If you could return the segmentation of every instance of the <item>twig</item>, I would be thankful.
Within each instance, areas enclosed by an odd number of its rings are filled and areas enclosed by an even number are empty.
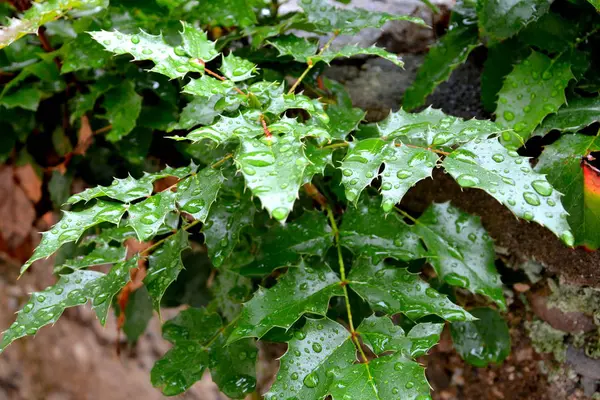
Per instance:
[[[293,94],[298,86],[314,66],[315,64],[309,59],[307,68],[304,71],[292,86],[288,92],[288,94]],[[330,46],[332,42],[336,39],[340,32],[336,31],[333,35],[318,53],[317,56],[322,55]]]
[[[271,138],[272,136],[272,134],[268,128],[266,123],[264,114],[261,113],[259,119],[261,123],[263,130],[264,133],[267,138]]]

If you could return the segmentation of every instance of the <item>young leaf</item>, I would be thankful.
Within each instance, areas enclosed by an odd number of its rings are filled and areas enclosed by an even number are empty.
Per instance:
[[[271,328],[278,327],[287,329],[303,315],[307,313],[325,315],[331,297],[343,295],[342,287],[338,276],[325,264],[316,264],[310,267],[302,260],[298,266],[291,267],[285,275],[279,280],[275,286],[269,289],[260,288],[249,302],[245,303],[236,327],[228,339],[228,344],[247,337],[263,337]]]
[[[475,293],[487,296],[501,308],[506,309],[501,280],[495,266],[495,254],[493,244],[477,217],[468,214],[452,206],[448,203],[433,204],[420,216],[414,227],[415,232],[422,238],[431,256],[429,260],[436,272],[446,283],[465,288]]]
[[[458,321],[473,320],[472,316],[462,308],[453,303],[445,296],[441,294],[419,278],[418,274],[409,273],[407,269],[387,266],[383,262],[375,265],[367,258],[363,257],[356,260],[348,277],[350,287],[371,305],[375,311],[380,311],[388,314],[403,313],[409,318],[414,320],[429,315],[437,315],[449,321]]]
[[[502,135],[503,142],[508,146],[518,148],[528,139],[535,128],[548,114],[555,113],[566,102],[564,92],[570,80],[574,78],[569,64],[556,59],[551,59],[543,54],[533,51],[530,56],[515,66],[511,73],[507,76],[499,94],[498,105],[495,112],[497,117],[496,122],[502,126],[513,129],[515,133],[507,131]]]
[[[190,248],[188,238],[189,234],[183,229],[179,229],[177,233],[171,236],[152,253],[149,258],[149,265],[146,277],[143,282],[152,298],[153,308],[160,313],[161,300],[166,290],[171,283],[176,280],[180,272],[184,267],[181,257],[181,253],[186,249]]]
[[[478,308],[470,311],[478,320],[466,322],[458,322],[450,325],[450,330],[455,348],[464,360],[470,364],[480,368],[486,367],[491,363],[500,363],[510,354],[511,344],[511,339],[508,327],[505,321],[499,313],[492,309],[488,308]]]
[[[455,26],[450,29],[430,50],[418,71],[414,82],[405,92],[402,105],[405,110],[412,110],[424,104],[428,95],[432,93],[439,84],[447,80],[450,76],[453,70],[465,62],[472,50],[476,48],[479,44],[478,32],[475,26]]]
[[[300,5],[306,14],[309,25],[304,29],[323,34],[334,32],[345,35],[355,34],[367,27],[377,28],[382,27],[387,21],[398,20],[403,20],[422,25],[426,25],[422,19],[414,17],[402,15],[394,15],[382,12],[373,12],[358,8],[346,9],[337,8],[320,1],[314,0],[301,0]]]
[[[340,243],[351,250],[356,255],[365,255],[378,260],[388,257],[404,260],[423,258],[425,252],[420,243],[417,235],[395,214],[384,215],[379,208],[378,201],[365,195],[362,200],[358,203],[357,207],[349,207],[344,215],[340,231]]]
[[[256,70],[256,65],[249,61],[236,56],[231,53],[227,56],[222,56],[222,64],[220,69],[224,76],[235,82],[243,81],[251,78]]]
[[[220,189],[225,179],[221,172],[210,167],[207,167],[195,174],[179,182],[177,187],[176,200],[180,210],[193,216],[195,220],[199,220],[204,223],[209,215],[209,211],[216,199]]]
[[[127,209],[125,205],[119,203],[103,201],[99,200],[92,206],[80,211],[63,211],[63,216],[61,220],[48,231],[44,232],[40,243],[29,260],[23,265],[20,271],[22,275],[34,261],[50,256],[64,244],[78,240],[87,229],[103,222],[108,222],[114,224],[119,224],[120,220]]]
[[[136,121],[142,109],[142,97],[136,93],[132,82],[127,81],[113,88],[106,93],[103,106],[107,111],[107,117],[111,124],[111,128],[107,136],[108,141],[116,142],[120,140],[134,129],[136,125]]]
[[[567,104],[563,105],[556,113],[548,116],[543,121],[534,132],[533,135],[544,135],[548,133],[552,130],[558,130],[562,132],[576,132],[596,122],[600,121],[600,98],[596,97],[576,97],[568,100]]]
[[[245,275],[265,275],[270,273],[275,269],[291,265],[298,262],[301,255],[323,256],[326,250],[332,245],[333,237],[331,229],[324,214],[312,211],[306,211],[302,216],[292,222],[285,225],[279,224],[270,228],[266,234],[258,238],[260,242],[260,248],[255,260],[250,264],[242,268],[241,273]]]
[[[170,191],[163,191],[152,196],[141,202],[131,205],[128,210],[129,217],[126,223],[135,230],[137,236],[140,241],[146,241],[155,236],[164,222],[167,215],[171,212],[176,210],[175,204],[176,194]]]
[[[205,62],[211,61],[217,57],[219,53],[215,48],[215,43],[209,40],[208,40],[206,32],[198,30],[188,23],[181,21],[183,30],[180,33],[182,40],[182,48],[191,58],[199,59]],[[175,49],[176,53],[180,53],[180,49]]]
[[[349,332],[342,325],[327,318],[317,320],[308,318],[303,327],[295,332],[289,343],[287,352],[280,358],[280,368],[275,381],[265,397],[268,400],[297,398],[302,399],[319,399],[325,397],[331,384],[335,381],[341,370],[354,363],[356,359],[356,350]]]
[[[453,152],[443,160],[443,165],[447,172],[451,174],[462,187],[473,187],[483,189],[511,210],[515,215],[528,221],[534,221],[546,227],[557,235],[569,246],[573,246],[573,236],[569,229],[564,208],[560,205],[561,193],[553,188],[544,176],[536,172],[532,169],[528,158],[519,156],[515,151],[508,151],[496,138],[479,141],[473,141]]]
[[[598,195],[595,189],[598,185],[593,183],[597,180],[598,174],[593,171],[591,167],[581,160],[591,152],[600,151],[600,141],[597,137],[581,135],[565,135],[554,143],[546,147],[540,158],[535,170],[542,174],[547,174],[548,181],[557,189],[565,194],[561,200],[566,210],[569,214],[567,218],[575,236],[575,245],[583,245],[592,250],[600,248],[600,214],[598,214]]]
[[[550,4],[553,2],[549,0],[533,0],[519,1],[515,2],[511,0],[482,0],[477,2],[477,13],[480,33],[483,38],[491,42],[499,42],[514,35],[528,24],[536,20],[549,11]]]

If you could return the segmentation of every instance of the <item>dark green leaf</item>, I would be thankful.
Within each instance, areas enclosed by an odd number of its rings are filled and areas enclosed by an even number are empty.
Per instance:
[[[552,0],[529,0],[523,1],[501,0],[481,0],[477,2],[477,13],[479,24],[480,35],[491,42],[498,42],[513,36],[528,24],[538,19],[548,11]]]
[[[128,134],[135,128],[137,119],[142,109],[142,97],[136,93],[133,83],[126,81],[120,85],[111,89],[106,93],[103,105],[107,112],[106,115],[111,124],[111,129],[107,135],[107,139],[114,142],[121,140],[124,136]]]
[[[141,202],[131,205],[128,210],[129,217],[127,222],[135,231],[137,236],[140,241],[146,241],[155,236],[165,221],[167,214],[176,210],[175,204],[176,194],[170,191],[163,191],[152,196]]]
[[[153,315],[152,308],[152,302],[148,292],[145,286],[143,286],[133,292],[129,297],[125,311],[125,321],[123,327],[123,331],[127,337],[128,341],[132,343],[136,342],[146,329],[147,326]]]
[[[216,199],[222,184],[223,184],[224,178],[221,172],[210,167],[207,167],[195,174],[179,182],[177,187],[176,200],[181,210],[193,216],[195,220],[199,220],[205,222],[209,214],[209,211]]]
[[[568,100],[567,104],[563,105],[556,113],[548,116],[543,121],[534,132],[533,135],[544,135],[553,130],[558,130],[562,132],[576,132],[596,122],[600,121],[600,97],[576,97]]]

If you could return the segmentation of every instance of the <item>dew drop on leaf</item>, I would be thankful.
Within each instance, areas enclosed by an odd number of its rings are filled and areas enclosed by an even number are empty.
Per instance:
[[[546,181],[542,180],[537,180],[532,182],[532,186],[537,193],[543,196],[549,196],[552,194],[553,190],[552,186]]]
[[[523,197],[528,204],[535,206],[539,206],[540,204],[540,200],[538,196],[534,193],[530,192],[524,192],[523,195]]]
[[[310,373],[304,378],[303,382],[305,386],[309,388],[313,388],[317,386],[319,382],[319,380],[318,376],[314,373]]]
[[[462,186],[465,187],[473,187],[478,185],[479,183],[479,179],[473,176],[466,174],[462,174],[464,175],[460,175],[457,179],[457,183]]]

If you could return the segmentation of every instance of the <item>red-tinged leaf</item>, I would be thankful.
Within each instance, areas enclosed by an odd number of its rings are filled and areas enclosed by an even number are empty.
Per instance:
[[[587,222],[594,225],[590,229],[592,235],[586,238],[584,245],[588,250],[596,250],[600,245],[600,169],[591,164],[595,158],[590,154],[583,160],[581,164],[583,171],[583,183],[584,205],[584,215]]]

